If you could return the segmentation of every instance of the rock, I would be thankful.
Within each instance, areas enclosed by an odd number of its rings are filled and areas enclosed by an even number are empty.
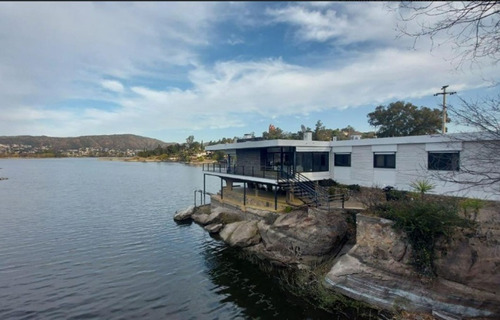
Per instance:
[[[259,243],[261,239],[257,225],[257,221],[240,221],[228,224],[224,226],[219,235],[225,242],[231,246],[242,247],[247,247]]]
[[[295,211],[280,216],[272,225],[267,225],[263,221],[259,222],[258,227],[264,244],[267,250],[280,252],[282,254],[289,255],[298,259],[303,256],[321,256],[326,255],[339,248],[340,244],[346,233],[347,229],[347,224],[342,216],[332,214],[322,217],[323,216],[301,211]]]
[[[415,272],[410,263],[411,246],[403,244],[407,241],[405,235],[392,229],[393,222],[378,218],[358,214],[356,244],[351,250],[337,260],[325,279],[327,284],[336,291],[355,299],[386,309],[401,309],[412,312],[432,313],[459,319],[463,317],[483,317],[500,318],[500,298],[498,294],[499,283],[498,266],[499,258],[495,251],[499,247],[495,236],[488,241],[472,236],[457,236],[449,243],[442,242],[437,244],[438,259],[434,261],[439,277],[431,278],[424,277]]]
[[[394,222],[386,219],[362,215],[358,214],[356,219],[357,223],[356,240],[356,249],[351,253],[364,261],[370,261],[370,263],[383,268],[389,268],[393,272],[400,271],[405,274],[406,265],[410,262],[411,251],[407,243],[405,233],[397,232],[393,229]],[[401,265],[401,268],[395,269],[396,265]]]
[[[193,213],[195,209],[196,208],[192,205],[187,208],[183,210],[175,212],[174,219],[176,221],[183,221],[189,219],[191,219]]]
[[[495,294],[500,294],[500,258],[499,251],[500,245],[497,236],[488,241],[485,237],[468,237],[463,234],[459,234],[447,243],[442,241],[437,244],[436,257],[434,263],[437,275],[445,279],[461,283],[477,289],[486,290]]]
[[[196,213],[192,215],[193,220],[198,223],[202,225],[206,225],[218,223],[226,224],[237,221],[241,221],[243,219],[233,212],[222,207],[218,207],[212,210],[209,214],[202,212]]]
[[[412,312],[417,312],[445,314],[460,319],[464,317],[497,317],[500,308],[497,295],[478,290],[456,283],[434,278],[431,282],[422,280],[417,277],[406,277],[391,273],[378,268],[374,268],[362,262],[357,258],[348,253],[338,259],[325,278],[326,285],[336,291],[354,299],[389,310],[404,310]]]
[[[210,233],[217,233],[222,229],[224,225],[220,223],[213,223],[215,224],[210,224],[204,227],[204,229]]]

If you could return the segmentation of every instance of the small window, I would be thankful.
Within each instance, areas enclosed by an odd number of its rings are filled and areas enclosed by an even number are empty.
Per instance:
[[[428,169],[431,170],[454,171],[459,171],[459,152],[428,152]]]
[[[349,153],[335,153],[334,156],[334,164],[335,166],[346,167],[350,167],[351,165],[351,154]]]
[[[374,168],[395,168],[396,166],[396,161],[395,154],[393,153],[391,154],[374,154]]]

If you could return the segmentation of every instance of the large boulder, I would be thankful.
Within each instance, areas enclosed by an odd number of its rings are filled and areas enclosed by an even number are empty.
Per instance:
[[[203,225],[216,224],[220,223],[225,224],[233,222],[242,220],[242,217],[232,211],[222,207],[217,207],[208,212],[197,212],[192,215],[192,219],[199,224]]]
[[[259,243],[261,239],[257,225],[257,221],[240,221],[226,224],[219,234],[224,241],[231,246],[242,247],[247,247]]]
[[[434,262],[437,275],[445,279],[461,283],[477,289],[488,291],[495,294],[500,294],[500,256],[499,252],[500,244],[500,230],[491,229],[488,234],[479,234],[479,236],[474,236],[465,234],[458,234],[448,242],[444,241],[437,242],[436,254],[437,256]]]
[[[173,219],[176,221],[184,221],[190,219],[191,219],[192,216],[195,210],[195,207],[192,205],[187,208],[176,212]]]
[[[473,289],[463,285],[438,278],[432,279],[426,279],[415,276],[402,276],[364,263],[348,253],[339,258],[325,277],[325,286],[354,299],[363,301],[371,305],[390,310],[406,310],[412,312],[440,314],[447,314],[451,316],[447,319],[458,319],[476,317],[484,317],[490,319],[498,319],[500,309],[497,295],[490,293]]]
[[[258,225],[259,231],[266,250],[279,252],[282,254],[289,255],[298,259],[302,256],[324,256],[339,248],[347,230],[347,224],[343,216],[334,214],[324,215],[312,212],[298,211],[294,211],[278,217],[272,225],[268,225],[261,221]]]
[[[223,224],[219,223],[214,223],[205,226],[204,229],[210,233],[218,233],[224,226]]]

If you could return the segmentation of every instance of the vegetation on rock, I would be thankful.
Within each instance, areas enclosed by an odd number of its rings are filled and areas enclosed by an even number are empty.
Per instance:
[[[450,239],[456,227],[471,227],[471,222],[459,216],[458,211],[458,204],[457,200],[453,199],[426,201],[420,199],[412,201],[390,201],[378,205],[371,210],[377,215],[395,221],[394,228],[401,231],[405,232],[412,247],[412,265],[421,273],[428,276],[435,276],[435,270],[433,262],[435,258],[435,247],[438,239],[443,238],[446,240]]]

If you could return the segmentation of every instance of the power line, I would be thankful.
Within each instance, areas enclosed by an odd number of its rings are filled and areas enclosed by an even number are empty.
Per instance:
[[[443,95],[443,114],[442,119],[443,117],[442,124],[442,132],[444,135],[447,131],[446,126],[447,117],[446,100],[446,96],[447,94],[452,95],[457,93],[455,92],[446,92],[446,88],[450,85],[445,85],[440,89],[444,91],[434,94],[434,96]]]

